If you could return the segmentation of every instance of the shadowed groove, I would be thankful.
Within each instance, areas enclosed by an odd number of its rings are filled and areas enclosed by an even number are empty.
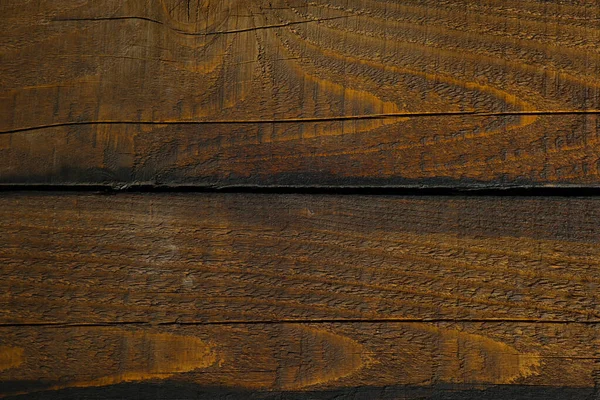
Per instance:
[[[500,111],[496,112],[474,111],[425,112],[406,112],[360,115],[335,116],[331,117],[319,117],[248,120],[204,120],[192,121],[188,120],[176,121],[150,121],[146,120],[134,121],[92,121],[70,122],[58,123],[0,131],[0,134],[8,134],[62,127],[89,125],[214,125],[261,124],[285,124],[308,123],[316,123],[334,121],[344,121],[378,119],[415,118],[429,118],[449,116],[490,117],[519,116],[541,116],[564,115],[600,115],[600,110],[533,110],[531,111]]]

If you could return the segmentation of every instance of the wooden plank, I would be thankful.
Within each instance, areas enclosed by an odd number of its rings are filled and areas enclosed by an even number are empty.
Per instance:
[[[297,0],[199,2],[122,0],[99,0],[92,4],[78,0],[44,1],[5,0],[0,6],[2,55],[0,70],[0,183],[83,184],[87,183],[221,186],[244,185],[347,186],[359,185],[432,186],[564,185],[597,186],[599,182],[600,92],[600,8],[597,0],[565,1],[470,0],[432,1],[339,0],[308,2]]]
[[[309,399],[314,392],[342,391],[344,398],[351,398],[353,392],[384,391],[389,385],[388,393],[416,392],[414,398],[424,398],[423,393],[439,394],[449,391],[482,393],[503,387],[533,386],[527,398],[544,388],[560,388],[566,393],[590,395],[594,389],[594,373],[597,369],[597,330],[579,325],[557,325],[522,323],[449,324],[417,323],[384,323],[334,324],[310,324],[173,326],[151,327],[39,327],[2,329],[3,352],[12,351],[10,362],[0,374],[0,388],[5,397],[37,393],[44,399],[53,398],[51,392],[74,394],[73,389],[105,388],[119,384],[152,384],[156,387],[182,385],[200,389],[221,388],[223,392],[261,393],[271,391],[303,394]],[[181,399],[172,394],[162,399]]]
[[[115,398],[146,394],[145,398],[289,398],[487,398],[504,399],[591,398],[597,394],[599,334],[600,201],[594,198],[492,197],[431,197],[213,194],[122,194],[111,196],[85,194],[17,193],[0,197],[0,263],[0,393],[9,397],[21,395],[43,398]]]

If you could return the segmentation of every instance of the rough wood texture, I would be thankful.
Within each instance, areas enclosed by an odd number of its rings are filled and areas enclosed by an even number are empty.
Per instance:
[[[4,0],[0,5],[1,32],[0,97],[0,183],[150,183],[210,185],[526,185],[559,184],[596,185],[600,182],[600,118],[593,110],[600,109],[600,8],[598,1],[436,0],[335,0],[310,2],[295,0],[235,0],[221,1],[65,0],[44,1]],[[441,113],[445,116],[408,116],[415,113]]]
[[[92,195],[14,194],[0,197],[0,265],[0,394],[45,398],[121,398],[123,393],[145,393],[144,398],[280,398],[591,399],[598,394],[599,362],[600,199],[533,198],[387,197],[216,194]]]

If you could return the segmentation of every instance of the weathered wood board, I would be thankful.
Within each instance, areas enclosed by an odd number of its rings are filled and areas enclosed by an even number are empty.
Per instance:
[[[299,0],[157,1],[129,0],[49,0],[45,1],[3,0],[0,7],[0,183],[84,184],[88,183],[223,186],[251,185],[336,186],[460,186],[563,185],[598,186],[600,177],[600,3],[596,0],[563,1],[471,0],[336,0],[308,2]]]
[[[15,193],[0,196],[0,393],[7,398],[82,399],[133,398],[160,399],[206,398],[525,399],[595,399],[598,394],[599,364],[600,200],[595,198],[493,197],[440,197],[207,194],[120,194],[112,196],[87,194]]]
[[[302,195],[285,193],[287,185],[309,194],[311,186],[349,194],[341,188],[393,188],[444,188],[571,187],[600,188],[600,1],[432,0],[230,0],[226,1],[136,0],[2,0],[0,8],[0,189],[27,188],[29,192],[3,192],[0,196],[0,398],[21,399],[463,399],[600,399],[600,197]],[[132,187],[142,190],[166,186],[168,192],[105,194],[31,191],[48,185]],[[277,194],[199,193],[215,187],[243,188]],[[168,193],[183,185],[198,193]]]

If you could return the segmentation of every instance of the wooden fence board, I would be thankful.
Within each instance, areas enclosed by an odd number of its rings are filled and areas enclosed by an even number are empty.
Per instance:
[[[531,197],[431,197],[225,194],[120,194],[112,196],[87,194],[15,193],[0,197],[0,295],[0,392],[6,397],[99,399],[138,396],[159,399],[194,398],[359,398],[504,399],[591,398],[597,395],[600,257],[600,200],[593,198]]]
[[[598,186],[600,170],[600,119],[600,7],[598,1],[414,0],[405,1],[361,0],[306,1],[288,0],[175,1],[103,0],[91,3],[78,0],[38,1],[6,0],[0,6],[1,33],[0,92],[0,182],[58,184],[150,184],[216,186],[256,185],[261,186],[452,186],[563,185]]]

